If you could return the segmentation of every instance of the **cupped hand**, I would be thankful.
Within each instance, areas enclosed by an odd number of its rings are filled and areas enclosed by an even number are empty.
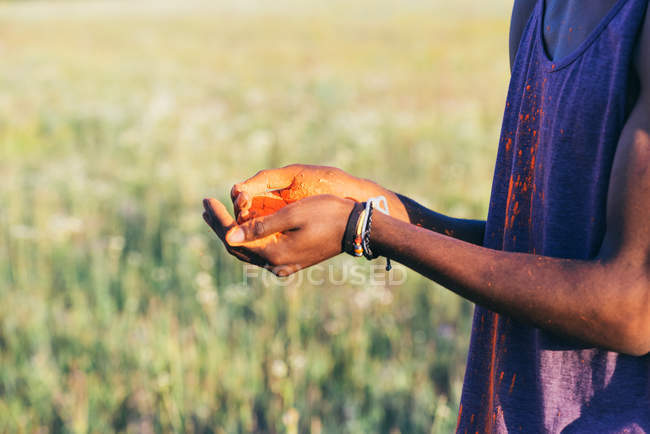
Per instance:
[[[232,187],[231,194],[237,220],[240,223],[255,217],[255,213],[250,213],[254,198],[264,196],[278,199],[288,204],[307,197],[326,194],[332,195],[342,198],[350,198],[356,200],[365,200],[361,185],[368,182],[355,177],[339,169],[333,167],[293,164],[282,168],[263,170],[247,180]]]
[[[342,242],[348,217],[354,205],[354,201],[328,194],[312,196],[286,206],[274,213],[263,217],[255,218],[238,225],[220,202],[215,199],[204,199],[205,211],[203,215],[204,219],[222,241],[227,251],[239,259],[268,269],[278,276],[287,276],[299,270],[318,263],[337,255],[342,252]]]

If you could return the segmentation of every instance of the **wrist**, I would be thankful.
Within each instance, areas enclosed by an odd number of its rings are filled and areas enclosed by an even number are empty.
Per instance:
[[[382,213],[375,213],[373,216],[373,222],[372,229],[369,235],[369,242],[371,250],[376,254],[380,256],[390,257],[391,255],[387,253],[387,250],[385,240],[386,228],[390,226],[390,220],[391,216],[386,215]]]
[[[353,177],[349,183],[350,188],[349,190],[350,198],[358,202],[363,202],[372,197],[379,195],[383,189],[377,184],[367,179],[355,177]]]
[[[364,257],[369,260],[375,259],[381,255],[379,251],[374,248],[372,235],[373,221],[374,216],[388,216],[389,212],[386,198],[382,196],[371,198],[366,202],[355,202],[347,220],[342,242],[342,250],[347,253],[355,257]],[[386,271],[390,271],[391,268],[390,259],[387,255]]]

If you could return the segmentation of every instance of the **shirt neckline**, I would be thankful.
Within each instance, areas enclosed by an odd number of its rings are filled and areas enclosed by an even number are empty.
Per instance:
[[[627,1],[628,0],[618,0],[600,22],[578,46],[567,55],[558,60],[551,59],[546,48],[543,37],[544,19],[546,4],[546,0],[540,0],[539,5],[537,27],[537,43],[540,50],[543,62],[549,72],[555,72],[567,66],[576,60],[598,37],[601,34]]]

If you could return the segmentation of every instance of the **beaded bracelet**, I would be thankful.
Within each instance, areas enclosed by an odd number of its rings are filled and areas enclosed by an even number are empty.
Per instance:
[[[388,205],[384,195],[370,199],[364,203],[356,203],[348,219],[348,221],[343,239],[343,251],[357,257],[365,256],[368,260],[374,259],[379,256],[375,254],[374,255],[370,247],[370,234],[372,222],[372,213],[375,208],[389,216]],[[390,258],[387,258],[387,263],[386,270],[390,271],[391,267]]]

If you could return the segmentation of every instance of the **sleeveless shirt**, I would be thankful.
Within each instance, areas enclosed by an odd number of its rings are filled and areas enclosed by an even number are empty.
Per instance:
[[[633,66],[634,52],[649,0],[619,0],[582,44],[565,58],[550,60],[543,42],[544,0],[539,0],[524,30],[513,67],[502,128],[483,246],[494,249],[563,258],[590,259],[598,254],[605,232],[606,202],[610,173],[619,136],[639,92],[638,79]],[[650,356],[634,357],[594,348],[519,322],[476,306],[458,422],[457,432],[521,432],[650,433]]]

